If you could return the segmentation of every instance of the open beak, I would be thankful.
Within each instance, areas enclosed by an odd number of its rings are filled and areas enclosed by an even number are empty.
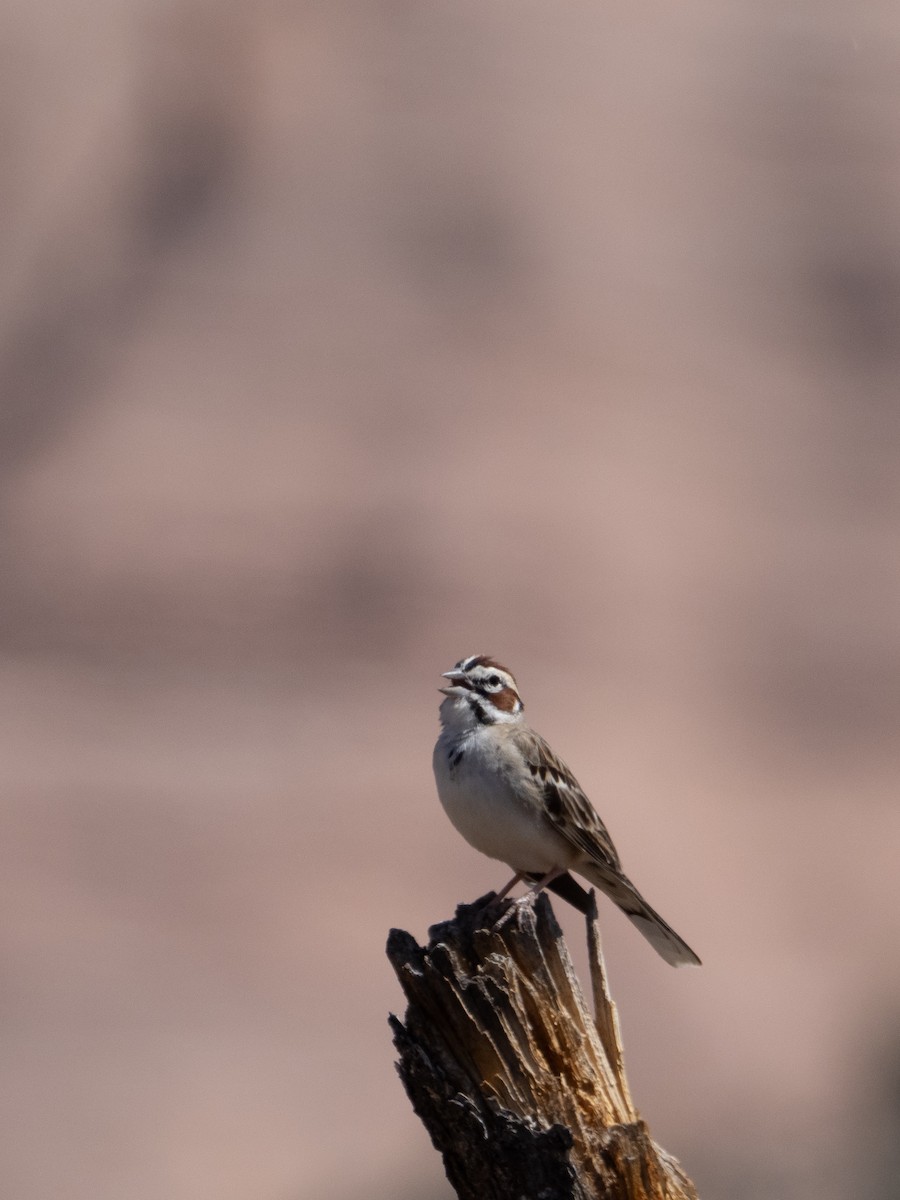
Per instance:
[[[467,689],[459,686],[440,687],[438,690],[445,695],[450,696],[455,696],[464,695]],[[465,677],[463,672],[457,669],[442,673],[442,678],[449,679],[453,685]]]

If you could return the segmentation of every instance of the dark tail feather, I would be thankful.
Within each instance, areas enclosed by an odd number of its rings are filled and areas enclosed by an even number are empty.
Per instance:
[[[701,965],[701,960],[687,944],[645,900],[631,882],[623,874],[612,874],[606,867],[592,866],[578,869],[616,904],[663,958],[673,966]]]

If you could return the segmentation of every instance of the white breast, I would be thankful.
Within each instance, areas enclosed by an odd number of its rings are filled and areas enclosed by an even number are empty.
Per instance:
[[[578,856],[573,847],[551,828],[542,814],[537,795],[530,786],[516,787],[515,760],[503,739],[497,737],[496,730],[479,728],[459,737],[445,731],[438,740],[434,752],[433,763],[439,799],[453,825],[473,847],[488,856],[506,863],[514,870],[543,874],[555,867],[568,866]]]

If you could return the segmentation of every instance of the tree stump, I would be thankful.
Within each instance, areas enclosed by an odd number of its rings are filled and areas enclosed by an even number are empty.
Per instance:
[[[625,1074],[616,1010],[608,992],[593,904],[587,919],[591,980],[597,1020],[592,1020],[548,898],[542,893],[533,906],[488,907],[492,893],[473,904],[459,906],[454,919],[432,927],[428,947],[420,947],[409,933],[392,929],[386,950],[409,1003],[404,1022],[391,1015],[399,1073],[414,1108],[443,1157],[448,1178],[461,1200],[697,1200],[695,1189],[677,1162],[654,1143],[631,1101]]]

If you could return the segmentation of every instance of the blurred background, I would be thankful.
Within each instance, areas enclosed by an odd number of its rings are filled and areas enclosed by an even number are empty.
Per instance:
[[[430,771],[441,672],[467,653],[491,652],[516,671],[532,722],[570,762],[609,825],[630,875],[705,960],[702,971],[671,972],[610,905],[601,915],[633,1094],[658,1141],[682,1161],[705,1200],[883,1200],[900,1195],[900,807],[897,790],[900,665],[900,14],[881,0],[598,5],[192,0],[12,0],[4,6],[0,271],[0,841],[2,914],[2,1178],[14,1200],[448,1200],[442,1169],[395,1078],[386,1014],[403,1002],[382,950],[392,924],[417,935],[509,874],[463,844],[437,805]],[[556,902],[579,965],[584,963],[582,922]]]

